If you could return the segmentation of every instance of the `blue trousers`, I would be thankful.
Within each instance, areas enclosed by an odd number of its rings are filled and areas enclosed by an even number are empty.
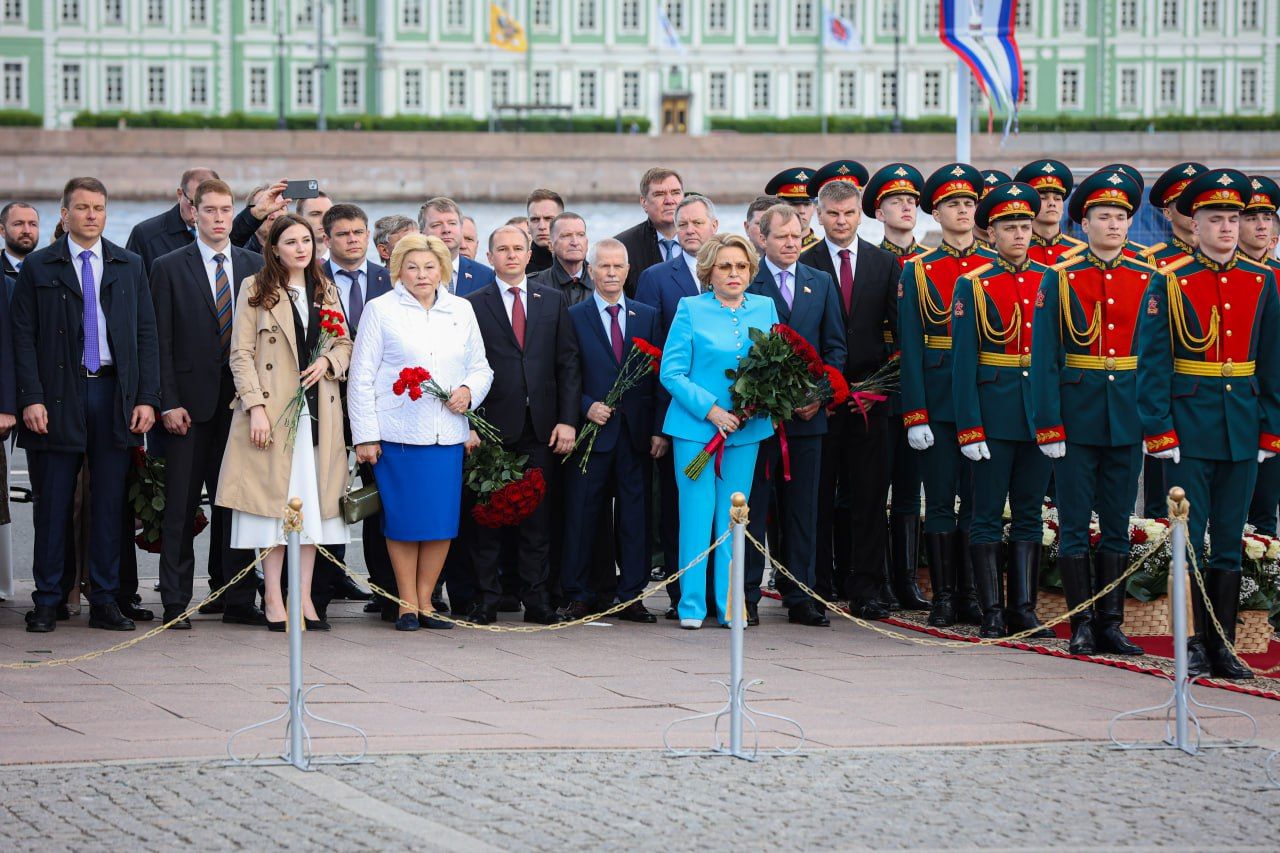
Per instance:
[[[86,550],[92,587],[89,597],[90,605],[103,605],[117,602],[126,475],[129,463],[129,450],[116,445],[114,433],[121,412],[117,403],[117,380],[112,376],[80,380],[87,436],[85,452],[40,451],[40,500],[35,504],[33,570],[35,585],[33,600],[37,606],[56,607],[65,597],[60,585],[65,566],[66,536],[77,480],[82,462],[87,455],[89,469],[90,531]]]
[[[1280,458],[1273,457],[1260,465],[1248,513],[1248,523],[1256,528],[1260,533],[1274,537],[1277,531],[1277,509],[1280,504]]]
[[[1065,556],[1076,556],[1088,553],[1091,515],[1095,510],[1098,514],[1101,537],[1099,549],[1127,555],[1129,551],[1129,519],[1134,509],[1137,492],[1137,482],[1142,463],[1141,445],[1110,447],[1079,444],[1067,442],[1066,455],[1053,464],[1060,529],[1060,553]]]
[[[972,474],[969,463],[960,452],[954,423],[936,421],[929,424],[935,443],[926,451],[912,451],[920,454],[919,461],[925,493],[926,516],[924,526],[924,534],[946,533],[958,530],[962,533],[968,533],[972,515]],[[958,494],[960,498],[960,506],[958,515],[955,501]]]
[[[1241,536],[1259,465],[1254,459],[1238,462],[1207,460],[1183,456],[1178,465],[1166,464],[1166,478],[1171,487],[1181,485],[1185,490],[1190,507],[1188,534],[1200,568],[1240,573],[1242,559]],[[1207,527],[1211,534],[1207,566],[1201,555]]]
[[[679,549],[680,568],[686,566],[716,538],[729,528],[731,499],[734,492],[742,492],[749,500],[759,443],[726,447],[721,465],[721,477],[716,477],[713,460],[696,480],[689,479],[682,471],[701,450],[705,443],[675,438],[673,442],[674,461],[680,502]],[[704,557],[680,578],[681,592],[677,610],[681,619],[705,619],[708,613],[706,597],[707,561]],[[731,542],[727,539],[715,552],[714,572],[715,608],[720,622],[728,623],[729,568],[732,554]]]
[[[972,463],[973,489],[973,516],[969,531],[971,544],[994,544],[1003,541],[1003,510],[1007,496],[1011,511],[1010,542],[1040,542],[1043,534],[1042,515],[1043,500],[1051,469],[1051,463],[1034,442],[986,439],[991,459]]]

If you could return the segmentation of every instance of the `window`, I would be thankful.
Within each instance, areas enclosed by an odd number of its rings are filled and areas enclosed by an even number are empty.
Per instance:
[[[61,102],[63,107],[79,107],[82,102],[82,71],[80,63],[63,63],[61,70]]]
[[[341,0],[340,7],[340,22],[342,27],[351,29],[355,29],[361,27],[361,4],[360,0]]]
[[[346,110],[360,110],[363,105],[363,68],[349,66],[341,68],[340,79],[340,106]]]
[[[1200,27],[1204,30],[1216,30],[1220,28],[1220,12],[1218,0],[1200,0]]]
[[[706,30],[710,33],[725,33],[729,31],[729,0],[707,0],[707,15]]]
[[[15,61],[8,61],[3,64],[3,84],[2,97],[0,104],[6,107],[25,107],[25,77],[23,63]]]
[[[794,0],[793,30],[798,33],[811,33],[816,32],[815,10],[813,0]]]
[[[893,112],[897,103],[897,73],[893,71],[881,72],[880,81],[880,92],[879,105],[881,111]]]
[[[268,22],[268,13],[267,0],[249,0],[248,5],[248,23],[254,25],[266,25]]]
[[[3,7],[3,21],[6,23],[21,23],[24,17],[24,0],[4,0]]]
[[[298,0],[298,11],[296,17],[296,22],[299,27],[314,26],[315,22],[314,11],[315,4],[321,0]]]
[[[1017,4],[1015,16],[1015,28],[1019,31],[1030,31],[1034,26],[1034,3],[1029,0],[1024,0]]]
[[[881,0],[880,12],[878,20],[878,30],[881,35],[891,36],[898,32],[899,22],[899,10],[900,0]]]
[[[510,100],[510,72],[505,69],[495,69],[490,71],[490,105],[498,105],[507,104]]]
[[[208,5],[207,0],[189,0],[188,13],[188,21],[191,26],[203,27],[208,25]]]
[[[1203,109],[1216,109],[1220,106],[1219,93],[1219,74],[1217,68],[1201,68],[1199,74],[1199,89],[1198,106]]]
[[[1256,67],[1242,67],[1239,72],[1239,89],[1238,98],[1240,108],[1251,110],[1260,108],[1260,70]]]
[[[103,97],[104,105],[111,107],[122,107],[124,103],[124,67],[120,65],[109,65],[104,67],[103,82]]]
[[[1175,30],[1180,29],[1181,23],[1181,0],[1160,0],[1160,25],[1162,30]]]
[[[1180,76],[1178,68],[1161,68],[1159,82],[1159,107],[1167,109],[1177,108],[1180,103]]]
[[[407,69],[403,72],[402,83],[402,108],[407,111],[420,111],[423,106],[423,73],[421,69]]]
[[[665,0],[664,5],[666,14],[674,30],[680,33],[687,33],[686,4],[685,0]]]
[[[1118,106],[1122,109],[1137,109],[1139,105],[1138,69],[1131,67],[1120,68],[1118,94]]]
[[[641,80],[640,71],[624,71],[622,75],[622,86],[621,109],[631,111],[639,111],[641,107],[641,96],[640,92]]]
[[[857,0],[838,0],[833,4],[835,15],[850,20],[856,19],[856,6]],[[924,0],[927,6],[931,0]],[[934,3],[935,6],[939,4]]]
[[[755,71],[752,75],[752,109],[757,112],[772,110],[771,75],[769,71]]]
[[[147,107],[163,108],[167,101],[167,71],[164,66],[154,65],[147,67]]]
[[[582,32],[597,32],[599,24],[599,15],[598,0],[577,0],[577,31]]]
[[[316,99],[314,70],[308,66],[295,66],[293,71],[294,77],[294,110],[313,110],[317,108]]]
[[[533,87],[533,99],[535,104],[550,104],[552,99],[552,76],[550,70],[539,70],[534,72]]]
[[[447,0],[445,5],[444,22],[444,29],[453,32],[465,31],[467,20],[467,0]]]
[[[190,69],[189,78],[189,102],[192,107],[207,108],[209,104],[209,68],[205,66],[194,66]]]
[[[1023,109],[1032,110],[1035,108],[1036,96],[1034,69],[1028,65],[1023,65],[1022,82],[1023,97],[1022,106]]]
[[[1061,4],[1062,22],[1062,27],[1064,31],[1078,31],[1082,29],[1083,23],[1083,13],[1081,0],[1062,0]]]
[[[166,4],[165,0],[147,0],[147,4],[146,21],[148,26],[164,26],[166,19]]]
[[[80,24],[82,20],[82,13],[80,0],[61,0],[60,11],[60,19],[63,24]]]
[[[578,75],[577,100],[577,110],[592,112],[598,110],[598,98],[597,73],[593,71],[581,71]]]
[[[938,33],[940,26],[940,3],[929,0],[922,0],[921,15],[921,28],[924,33]],[[1021,7],[1029,4],[1024,2],[1019,4]]]
[[[711,112],[726,112],[729,108],[728,85],[728,74],[723,71],[711,71],[708,76],[708,107]]]
[[[1135,31],[1140,28],[1139,21],[1139,4],[1138,0],[1120,0],[1118,21],[1120,29],[1126,31]]]
[[[793,93],[794,113],[810,113],[814,112],[815,99],[814,94],[815,85],[814,78],[814,71],[798,71],[794,73],[793,83],[794,95]]]
[[[1081,83],[1082,71],[1078,68],[1061,68],[1059,74],[1059,95],[1058,100],[1060,109],[1081,109],[1081,100],[1082,88]]]
[[[767,33],[773,30],[773,0],[751,0],[751,13],[750,30],[754,33]]]
[[[841,70],[838,75],[837,96],[837,108],[843,111],[854,111],[857,107],[857,79],[856,72],[851,70]]]
[[[621,0],[619,19],[619,30],[625,33],[634,34],[642,31],[642,25],[641,4],[640,0]]]
[[[250,67],[248,71],[248,105],[250,109],[266,109],[269,105],[269,72],[266,66],[255,65]]]
[[[417,29],[421,27],[423,23],[423,11],[422,0],[403,0],[401,10],[401,27],[407,29]]]
[[[937,70],[928,70],[923,73],[922,109],[928,111],[939,111],[942,107],[942,73]]]
[[[537,30],[547,31],[552,29],[553,25],[554,3],[550,0],[532,0],[532,27]]]
[[[107,25],[121,25],[124,21],[124,0],[104,0],[103,5],[103,23]]]
[[[1260,22],[1260,5],[1259,0],[1239,0],[1239,26],[1242,31],[1258,31]]]

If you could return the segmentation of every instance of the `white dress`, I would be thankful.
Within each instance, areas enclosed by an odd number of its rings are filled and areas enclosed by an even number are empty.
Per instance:
[[[350,541],[349,530],[341,516],[325,519],[321,518],[317,472],[318,464],[318,449],[313,445],[310,435],[310,412],[304,397],[297,438],[293,448],[288,495],[302,497],[303,529],[300,538],[304,544],[340,545]],[[283,541],[283,519],[262,516],[238,510],[232,510],[231,547],[238,549],[258,549],[270,547]],[[297,305],[304,297],[300,290],[288,287],[290,299]],[[305,331],[309,318],[307,310],[298,310]]]

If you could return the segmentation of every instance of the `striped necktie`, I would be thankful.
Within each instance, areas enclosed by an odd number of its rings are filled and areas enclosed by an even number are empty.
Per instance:
[[[212,257],[216,264],[215,273],[215,305],[223,358],[227,357],[231,341],[232,321],[232,298],[228,275],[225,268],[226,256],[219,252]]]

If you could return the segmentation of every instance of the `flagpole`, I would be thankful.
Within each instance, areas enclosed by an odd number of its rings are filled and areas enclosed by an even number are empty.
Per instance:
[[[828,119],[824,96],[825,90],[824,80],[825,72],[825,50],[826,30],[827,24],[825,5],[820,8],[821,25],[819,29],[817,52],[817,91],[818,109],[820,118],[821,134],[826,135],[828,131]]]
[[[956,145],[956,162],[969,163],[971,155],[970,136],[970,70],[963,60],[957,60],[957,89],[955,141]]]
[[[532,43],[533,26],[532,9],[533,0],[526,0],[525,7],[526,14],[525,19],[526,61],[526,106],[533,106],[533,66]]]

